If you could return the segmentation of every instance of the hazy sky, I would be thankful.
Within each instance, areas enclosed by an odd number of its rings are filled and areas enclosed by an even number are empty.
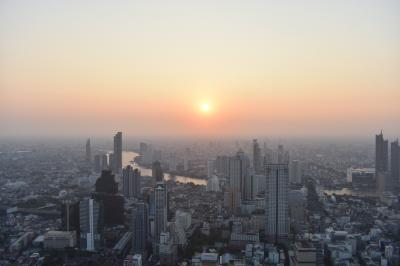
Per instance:
[[[0,0],[0,135],[83,135],[88,136],[110,134],[118,130],[133,136],[181,135],[186,136],[233,136],[237,135],[316,136],[372,135],[382,128],[388,135],[400,135],[400,1],[371,0],[315,1],[203,1],[72,1],[36,1]],[[211,107],[208,113],[201,112],[199,106],[206,101]]]

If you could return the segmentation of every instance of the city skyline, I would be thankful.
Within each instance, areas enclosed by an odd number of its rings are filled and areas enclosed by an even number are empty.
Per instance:
[[[400,265],[400,1],[318,0],[265,0],[141,1],[1,0],[0,8],[0,265],[129,266],[389,266]]]
[[[234,137],[256,135],[292,137],[316,136],[333,137],[371,135],[380,127],[390,136],[398,136],[400,111],[399,98],[400,36],[399,2],[387,0],[378,2],[338,1],[327,3],[316,1],[303,1],[293,4],[258,1],[246,4],[233,1],[191,3],[178,1],[153,5],[145,2],[97,3],[38,1],[33,2],[3,1],[0,5],[0,57],[2,62],[0,66],[0,122],[4,125],[0,136],[71,136],[108,135],[115,127],[131,136]]]

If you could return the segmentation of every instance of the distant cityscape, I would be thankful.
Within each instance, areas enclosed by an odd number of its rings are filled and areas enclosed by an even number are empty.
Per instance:
[[[319,266],[381,265],[392,266],[400,265],[400,147],[397,139],[387,140],[382,131],[367,143],[342,143],[338,141],[305,142],[250,139],[234,141],[151,142],[126,142],[122,131],[113,136],[112,145],[89,138],[79,142],[1,144],[0,151],[0,265],[121,265],[125,266],[170,265],[216,266],[221,265],[244,266],[270,265]]]

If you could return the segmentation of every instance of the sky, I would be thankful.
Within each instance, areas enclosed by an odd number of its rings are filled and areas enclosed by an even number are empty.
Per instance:
[[[206,1],[95,1],[55,0],[41,1],[0,0],[0,136],[81,136],[108,135],[120,130],[131,136],[294,136],[370,136],[383,129],[387,135],[400,136],[400,2],[395,0],[279,1],[236,1],[232,0]],[[210,106],[207,112],[200,107],[205,103]]]

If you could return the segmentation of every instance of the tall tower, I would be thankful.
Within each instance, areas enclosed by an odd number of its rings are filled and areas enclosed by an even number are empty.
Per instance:
[[[388,172],[388,140],[384,139],[382,131],[379,135],[376,135],[375,156],[375,163],[376,173]]]
[[[277,242],[286,239],[289,233],[288,200],[289,177],[288,174],[288,164],[266,164],[265,167],[267,182],[265,200],[265,210],[266,216],[265,233],[268,240]]]
[[[255,172],[255,173],[259,174],[263,172],[262,166],[261,149],[257,140],[258,139],[253,139],[253,168]]]
[[[120,173],[122,168],[122,132],[118,132],[114,137],[114,145],[113,160],[113,164],[115,173]]]
[[[149,234],[148,226],[149,222],[148,217],[148,208],[146,203],[141,202],[136,204],[132,212],[132,223],[133,241],[132,245],[134,254],[138,254],[145,255],[146,247]]]
[[[89,251],[96,251],[100,247],[101,241],[101,232],[103,227],[102,220],[102,210],[101,205],[93,199],[87,198],[81,201],[79,205],[80,215],[80,245],[82,249]]]
[[[233,209],[240,207],[241,201],[244,200],[251,200],[252,194],[252,189],[251,180],[249,172],[250,168],[250,162],[249,158],[245,155],[243,151],[239,150],[236,155],[230,158],[229,163],[229,174],[230,184],[231,190],[233,194]]]
[[[400,185],[400,150],[399,141],[397,140],[391,143],[391,177],[393,184],[393,186],[396,186]]]
[[[378,192],[381,193],[388,187],[389,183],[387,179],[388,179],[388,140],[384,139],[382,131],[379,135],[376,135],[375,142],[375,160],[376,180],[377,184]]]
[[[155,214],[154,221],[155,219],[154,230],[154,238],[153,242],[157,247],[157,243],[159,243],[159,240],[161,232],[165,232],[166,231],[167,223],[167,202],[168,198],[167,193],[167,188],[165,182],[158,182],[155,187],[154,192],[154,202]]]
[[[88,138],[86,142],[86,160],[87,162],[91,162],[92,161],[92,157],[91,148],[90,138]]]
[[[94,199],[102,203],[104,207],[104,221],[106,226],[119,225],[124,224],[124,198],[118,194],[118,184],[115,180],[115,177],[110,170],[103,170],[101,176],[96,180],[95,187],[95,192],[92,194]]]
[[[160,182],[162,182],[164,179],[163,171],[161,165],[162,164],[158,161],[154,161],[152,165],[152,176],[153,180],[155,183]]]
[[[123,192],[124,196],[129,197],[140,198],[141,190],[141,174],[139,170],[137,169],[133,169],[132,166],[128,165],[127,167],[123,169]]]

